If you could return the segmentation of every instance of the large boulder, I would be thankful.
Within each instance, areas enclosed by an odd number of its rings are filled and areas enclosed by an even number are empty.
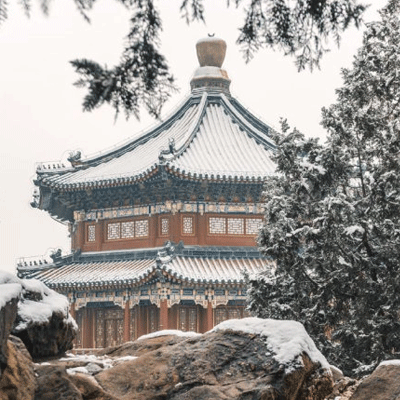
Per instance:
[[[362,381],[357,388],[350,400],[400,400],[400,360],[391,360],[383,362],[377,367],[373,373]]]
[[[6,368],[8,355],[8,343],[7,343],[9,335],[12,329],[17,315],[18,307],[18,303],[22,290],[22,286],[17,278],[10,274],[0,272],[0,377],[3,370]]]
[[[143,353],[144,345],[140,346],[141,354],[134,352],[130,355],[138,357],[118,364],[95,375],[96,379],[104,390],[122,400],[133,399],[141,400],[156,399],[180,400],[189,399],[207,400],[238,399],[283,399],[322,400],[332,391],[333,383],[329,365],[309,337],[301,324],[291,321],[262,320],[255,318],[226,321],[204,335],[198,335],[171,345],[169,337],[166,341],[168,346],[159,346],[163,339],[159,337],[147,337],[148,348],[154,347],[151,342],[156,341],[158,349]]]
[[[11,335],[7,343],[8,349],[8,354],[7,365],[0,378],[0,400],[33,400],[36,386],[36,378],[34,372],[32,359],[29,353],[20,339]]]
[[[33,358],[36,359],[55,356],[62,354],[73,348],[73,341],[76,336],[77,326],[74,320],[69,313],[69,305],[68,300],[65,296],[61,295],[50,289],[41,282],[34,279],[21,279],[22,291],[22,296],[18,304],[18,312],[12,333],[22,339]]]

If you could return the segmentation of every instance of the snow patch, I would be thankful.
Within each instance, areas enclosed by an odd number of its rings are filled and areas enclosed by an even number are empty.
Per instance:
[[[355,226],[351,226],[344,229],[344,233],[348,235],[352,235],[356,232],[360,232],[362,235],[365,231],[364,228],[358,225],[353,225]]]
[[[170,335],[182,337],[194,337],[201,336],[201,334],[194,332],[185,332],[178,330],[160,330],[162,331],[157,331],[146,335],[140,336],[137,340],[149,339],[162,336],[168,336]]]
[[[276,361],[285,366],[286,369],[292,369],[294,365],[301,363],[301,355],[304,351],[314,363],[318,363],[330,374],[330,366],[326,359],[316,347],[313,341],[309,336],[301,323],[289,320],[280,320],[253,318],[245,318],[243,319],[234,319],[225,321],[213,328],[210,332],[214,332],[230,330],[259,335],[266,338],[267,345],[273,356]]]
[[[53,313],[59,313],[63,315],[66,322],[72,323],[72,317],[70,317],[68,313],[69,303],[66,297],[50,289],[40,281],[35,279],[21,279],[25,296],[29,291],[40,295],[43,299],[36,301],[25,299],[21,300],[18,305],[18,313],[21,321],[14,330],[19,331],[27,328],[32,323],[45,323],[49,321]]]
[[[7,284],[0,284],[0,308],[2,308],[10,301],[15,298],[19,299],[22,291],[22,287],[21,284],[17,283],[9,283]]]
[[[390,360],[382,361],[378,366],[378,367],[383,366],[392,365],[396,366],[400,366],[400,360],[398,359],[392,359],[394,360]]]
[[[71,375],[75,375],[77,373],[89,374],[89,371],[84,367],[76,367],[74,368],[70,368],[66,370],[67,373]]]

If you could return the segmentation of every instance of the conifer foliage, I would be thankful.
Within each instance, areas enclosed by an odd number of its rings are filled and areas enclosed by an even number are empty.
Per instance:
[[[84,111],[91,111],[105,103],[109,104],[116,110],[116,114],[123,110],[127,117],[134,115],[138,117],[141,105],[151,114],[158,117],[162,107],[174,89],[173,78],[165,58],[160,51],[160,42],[159,38],[162,26],[156,0],[115,0],[125,6],[131,18],[131,26],[120,63],[112,68],[103,67],[97,62],[85,59],[71,61],[80,77],[76,85],[88,89],[83,104]],[[234,5],[243,9],[244,19],[238,41],[248,62],[259,49],[268,48],[278,48],[285,54],[294,56],[299,70],[309,67],[317,66],[327,48],[328,38],[339,44],[341,34],[353,23],[358,27],[362,19],[362,15],[366,7],[357,0],[227,0],[227,6]],[[180,0],[180,11],[183,18],[189,23],[193,21],[205,21],[205,0]],[[89,13],[98,0],[73,0],[78,10],[85,19],[89,21]],[[8,0],[0,0],[0,26],[8,17]],[[28,16],[34,0],[18,0]],[[44,13],[48,14],[52,0],[37,0]]]
[[[329,361],[351,375],[359,376],[370,372],[382,359],[400,358],[400,101],[400,0],[390,0],[387,6],[380,12],[381,20],[370,24],[364,36],[363,45],[356,56],[352,68],[343,70],[343,87],[337,91],[337,103],[323,110],[323,125],[328,131],[327,145],[321,145],[314,139],[305,139],[303,135],[283,124],[283,135],[275,135],[278,148],[275,158],[278,174],[269,181],[266,188],[266,222],[258,239],[262,251],[277,262],[276,270],[250,283],[250,309],[260,316],[301,321]]]

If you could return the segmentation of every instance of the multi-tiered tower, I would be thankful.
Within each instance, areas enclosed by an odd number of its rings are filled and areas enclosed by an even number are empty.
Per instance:
[[[230,81],[225,70],[221,69],[226,49],[225,41],[215,38],[207,38],[196,43],[200,65],[191,82],[191,94],[169,118],[138,138],[99,156],[82,160],[79,153],[69,157],[70,166],[39,164],[35,184],[39,190],[35,205],[59,219],[69,221],[72,242],[71,255],[54,254],[52,263],[18,264],[18,273],[23,276],[40,279],[49,286],[69,297],[73,314],[80,328],[76,346],[88,348],[114,345],[160,329],[177,329],[204,332],[225,319],[243,317],[245,313],[246,286],[243,273],[255,273],[266,266],[267,261],[260,256],[256,246],[255,238],[263,220],[262,199],[263,181],[275,169],[270,157],[275,147],[269,136],[270,128],[251,114],[229,94]]]

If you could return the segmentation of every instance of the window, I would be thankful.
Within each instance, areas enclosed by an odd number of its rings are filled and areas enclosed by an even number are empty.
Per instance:
[[[169,218],[161,218],[161,236],[165,236],[169,235]]]
[[[107,228],[108,228],[107,238],[110,240],[116,239],[120,239],[120,223],[110,223]]]
[[[226,218],[216,217],[210,217],[209,220],[209,233],[212,234],[226,234]]]
[[[182,233],[185,235],[190,235],[194,233],[193,224],[193,217],[186,217],[186,216],[182,218]]]
[[[139,220],[135,222],[135,236],[138,237],[147,237],[149,234],[149,225],[148,220]]]
[[[246,234],[249,235],[257,235],[260,228],[262,227],[263,221],[261,218],[251,218],[247,219],[246,220]]]
[[[88,225],[87,228],[87,241],[90,242],[95,242],[96,240],[96,226],[94,225]]]
[[[252,218],[230,217],[210,217],[208,221],[209,234],[218,235],[223,235],[225,234],[234,236],[235,235],[246,235],[253,236],[257,235],[259,230],[262,226],[263,222],[263,218]]]
[[[228,227],[228,234],[231,235],[243,235],[244,233],[244,219],[242,218],[229,218],[227,219]]]
[[[134,221],[130,221],[128,222],[122,222],[121,225],[121,238],[133,238],[135,235],[134,227],[135,225]]]
[[[129,221],[110,223],[107,226],[107,240],[127,239],[149,237],[149,224],[147,219],[145,220]]]

